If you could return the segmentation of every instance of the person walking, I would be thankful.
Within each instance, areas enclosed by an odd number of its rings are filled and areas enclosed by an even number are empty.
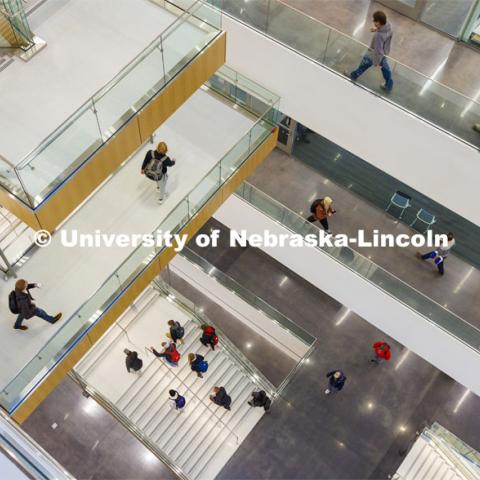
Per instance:
[[[149,150],[145,156],[141,169],[141,174],[144,174],[148,178],[156,182],[159,193],[159,203],[162,203],[166,194],[166,186],[168,178],[167,170],[176,164],[176,159],[171,159],[166,155],[168,150],[167,144],[164,142],[160,142],[157,146],[156,150]]]
[[[135,373],[136,372],[140,371],[143,366],[143,361],[138,357],[138,353],[135,351],[130,351],[127,349],[125,349],[124,352],[126,356],[125,362],[127,370],[130,373],[132,369]]]
[[[20,279],[16,281],[14,290],[9,293],[9,306],[11,313],[18,315],[13,328],[25,331],[29,328],[22,324],[23,320],[27,320],[35,316],[41,318],[49,323],[54,324],[61,319],[63,313],[58,313],[54,316],[49,315],[46,311],[36,306],[30,293],[30,290],[34,288],[40,288],[40,284],[34,283],[28,283],[25,279]]]
[[[333,207],[333,200],[327,196],[320,199],[315,200],[310,207],[310,212],[313,214],[306,219],[312,223],[316,221],[319,221],[324,229],[329,235],[331,232],[329,229],[328,217],[329,217],[336,213],[336,211]]]
[[[438,271],[439,275],[444,275],[444,262],[450,251],[455,244],[455,240],[454,235],[451,231],[447,235],[448,242],[446,247],[440,247],[437,249],[426,253],[422,255],[421,252],[416,252],[416,256],[422,260],[433,259]]]
[[[205,346],[210,346],[213,352],[215,350],[215,346],[217,345],[219,340],[214,327],[210,325],[202,325],[201,328],[203,331],[203,333],[200,339],[200,342]]]
[[[191,368],[192,371],[196,372],[199,378],[203,378],[203,373],[206,373],[208,369],[208,363],[201,354],[189,353],[188,358]]]
[[[329,380],[327,389],[325,390],[325,394],[329,395],[338,392],[342,390],[345,384],[347,378],[342,371],[338,370],[334,370],[329,372],[326,376]]]
[[[256,391],[252,392],[251,398],[248,402],[249,405],[253,407],[263,407],[265,411],[269,411],[271,404],[271,400],[267,395],[265,391],[261,390],[262,391]]]
[[[163,352],[158,352],[153,346],[149,348],[156,357],[161,358],[165,358],[172,366],[177,366],[180,359],[181,355],[178,351],[174,342],[168,343],[164,342],[161,344],[164,349]]]
[[[388,343],[381,341],[373,343],[372,347],[374,351],[375,357],[371,359],[371,363],[372,362],[378,365],[383,361],[389,361],[391,358],[391,348]]]
[[[361,75],[373,65],[380,68],[385,82],[381,87],[385,92],[390,92],[393,87],[392,73],[386,57],[390,52],[392,38],[393,34],[391,25],[387,21],[386,14],[382,11],[377,11],[373,13],[373,26],[370,31],[374,33],[370,46],[369,51],[364,55],[358,68],[349,74],[347,73],[351,80],[356,81],[360,75]]]
[[[169,335],[171,339],[176,345],[178,340],[179,342],[183,344],[183,339],[185,332],[184,328],[180,323],[180,322],[172,320],[168,320],[169,330]]]
[[[178,393],[176,390],[170,389],[169,392],[169,399],[173,401],[175,405],[175,409],[180,412],[182,412],[185,407],[186,403],[186,398]]]
[[[223,387],[219,387],[215,386],[213,389],[213,393],[216,395],[212,395],[209,397],[211,401],[215,403],[216,405],[224,407],[227,410],[231,410],[231,398],[226,392],[225,388]]]

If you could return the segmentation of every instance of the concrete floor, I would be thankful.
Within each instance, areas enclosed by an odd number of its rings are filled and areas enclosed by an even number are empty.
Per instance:
[[[250,183],[301,215],[306,217],[310,215],[309,206],[314,199],[327,195],[331,197],[338,212],[330,221],[331,230],[335,233],[344,233],[351,236],[356,235],[358,229],[372,230],[376,228],[385,233],[414,233],[407,225],[400,223],[394,218],[350,191],[334,183],[319,172],[299,160],[276,149],[248,179]],[[471,324],[480,328],[480,310],[476,308],[478,292],[480,288],[480,271],[452,253],[445,262],[445,275],[440,277],[432,263],[419,261],[415,255],[416,249],[412,247],[404,248],[358,248],[354,248],[371,259],[371,260]]]
[[[480,398],[466,392],[465,388],[335,301],[258,249],[219,247],[202,251],[209,261],[238,282],[248,286],[256,294],[318,338],[318,343],[308,362],[302,366],[284,392],[284,400],[278,402],[270,414],[262,419],[217,478],[224,479],[343,479],[384,478],[393,473],[404,458],[405,451],[415,439],[415,432],[436,420],[475,448],[480,448],[480,421],[476,412],[480,406]],[[346,388],[335,397],[325,397],[326,371],[340,367],[347,376]],[[392,347],[393,355],[390,363],[377,367],[370,363],[371,345],[376,340],[386,340]],[[204,228],[218,227],[218,223],[210,221]]]
[[[152,454],[145,446],[132,435],[107,412],[93,400],[82,395],[82,390],[77,384],[67,377],[47,398],[22,426],[27,433],[33,438],[77,479],[81,480],[130,479],[145,480],[172,479],[176,478],[175,474]]]

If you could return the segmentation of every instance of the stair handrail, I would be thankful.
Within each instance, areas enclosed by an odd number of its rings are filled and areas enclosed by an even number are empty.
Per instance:
[[[454,467],[451,467],[452,470],[458,469],[465,478],[469,480],[478,480],[478,477],[474,476],[468,469],[460,460],[455,453],[452,452],[452,448],[448,446],[444,440],[435,435],[429,427],[426,427],[422,432],[422,434],[431,444],[443,454]]]
[[[91,385],[75,370],[71,370],[68,374],[83,390],[87,394],[91,397],[114,417],[131,433],[142,443],[156,456],[172,470],[181,480],[193,480],[161,449],[138,427],[114,404],[100,393]]]
[[[237,445],[240,444],[238,435],[235,433],[233,431],[221,418],[217,416],[216,412],[212,409],[211,409],[209,404],[203,401],[201,397],[196,394],[174,371],[174,369],[170,369],[163,361],[161,358],[156,358],[162,365],[162,366],[166,368],[168,372],[172,373],[176,379],[180,381],[180,382],[193,396],[199,400],[201,404],[203,404],[220,423],[236,438]],[[152,350],[149,348],[146,349],[153,354]]]
[[[225,333],[213,322],[199,311],[194,304],[194,310],[189,306],[185,298],[176,290],[170,285],[158,277],[152,282],[162,293],[168,296],[173,294],[175,298],[172,300],[181,308],[188,313],[192,320],[200,326],[207,324],[213,325],[216,331],[221,337],[221,341],[217,347],[224,350],[237,361],[243,372],[252,382],[257,384],[271,396],[272,402],[279,396],[279,391],[251,361],[247,359],[241,351],[230,341]]]

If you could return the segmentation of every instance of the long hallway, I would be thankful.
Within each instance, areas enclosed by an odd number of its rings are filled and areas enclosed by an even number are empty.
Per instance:
[[[350,236],[356,236],[359,229],[364,229],[368,232],[376,228],[385,233],[398,234],[402,233],[413,234],[412,229],[345,188],[339,186],[305,163],[286,154],[276,149],[249,178],[249,182],[303,217],[308,217],[310,204],[317,198],[329,195],[334,201],[334,205],[338,213],[329,220],[333,234],[344,233]],[[445,276],[440,276],[432,263],[419,261],[415,255],[416,249],[412,247],[404,248],[356,248],[357,251],[436,302],[478,328],[480,328],[480,312],[476,306],[476,300],[480,285],[480,271],[453,253],[445,260]]]

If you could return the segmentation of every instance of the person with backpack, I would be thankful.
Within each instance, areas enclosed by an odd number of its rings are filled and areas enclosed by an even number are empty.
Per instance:
[[[336,211],[333,207],[333,200],[327,196],[320,199],[315,200],[310,207],[310,212],[313,214],[306,219],[312,223],[316,221],[319,221],[324,229],[329,235],[331,232],[329,229],[328,217],[329,217],[336,213]]]
[[[174,166],[177,160],[173,159],[170,159],[166,154],[168,150],[167,144],[164,142],[160,142],[157,146],[156,150],[149,150],[145,156],[141,169],[141,173],[151,180],[157,182],[157,189],[159,192],[159,203],[161,204],[164,200],[168,176],[167,172],[168,168]]]
[[[140,371],[143,366],[143,361],[138,357],[138,353],[135,351],[130,351],[127,349],[125,349],[124,352],[126,356],[125,362],[127,370],[130,373],[132,369],[135,373],[136,372]]]
[[[54,325],[62,317],[62,313],[58,313],[54,316],[49,315],[46,311],[37,307],[33,301],[34,300],[29,291],[34,288],[40,288],[40,284],[30,283],[23,279],[20,279],[16,281],[14,290],[10,292],[8,299],[9,303],[9,308],[12,313],[18,315],[13,328],[25,331],[29,328],[22,324],[23,320],[27,320],[35,316],[40,318]]]
[[[216,405],[224,407],[227,410],[231,410],[231,402],[232,402],[231,398],[226,392],[225,388],[223,387],[219,387],[215,386],[213,389],[213,393],[216,395],[212,395],[209,397],[211,401],[215,403]]]
[[[252,396],[251,400],[248,401],[248,404],[253,407],[263,407],[266,412],[270,409],[271,403],[271,399],[267,396],[266,392],[262,390],[263,391],[256,391],[252,392]]]
[[[391,358],[391,348],[388,343],[381,341],[376,342],[372,345],[373,351],[374,349],[375,357],[370,361],[378,365],[383,361],[389,361]]]
[[[150,347],[152,352],[156,357],[161,358],[165,358],[172,366],[177,366],[181,356],[176,347],[175,343],[171,341],[168,345],[165,341],[162,344],[164,351],[160,353],[154,347]]]
[[[169,389],[169,394],[170,400],[174,401],[175,405],[175,409],[178,411],[183,411],[184,408],[186,404],[186,398],[178,393],[176,390],[171,389],[170,391]]]
[[[183,326],[181,326],[180,322],[172,320],[168,320],[169,330],[169,335],[171,339],[175,344],[179,341],[183,344],[183,339],[185,332]]]
[[[344,373],[339,370],[335,370],[328,372],[326,376],[329,380],[328,386],[324,393],[328,395],[332,393],[336,393],[342,390],[347,378]]]
[[[215,346],[217,345],[219,340],[214,327],[209,325],[202,325],[201,328],[203,331],[203,333],[200,339],[200,342],[205,346],[210,346],[212,349],[212,351],[215,350]]]
[[[201,354],[189,353],[188,358],[191,368],[192,371],[196,372],[199,378],[203,378],[203,373],[206,373],[208,369],[208,363]]]

